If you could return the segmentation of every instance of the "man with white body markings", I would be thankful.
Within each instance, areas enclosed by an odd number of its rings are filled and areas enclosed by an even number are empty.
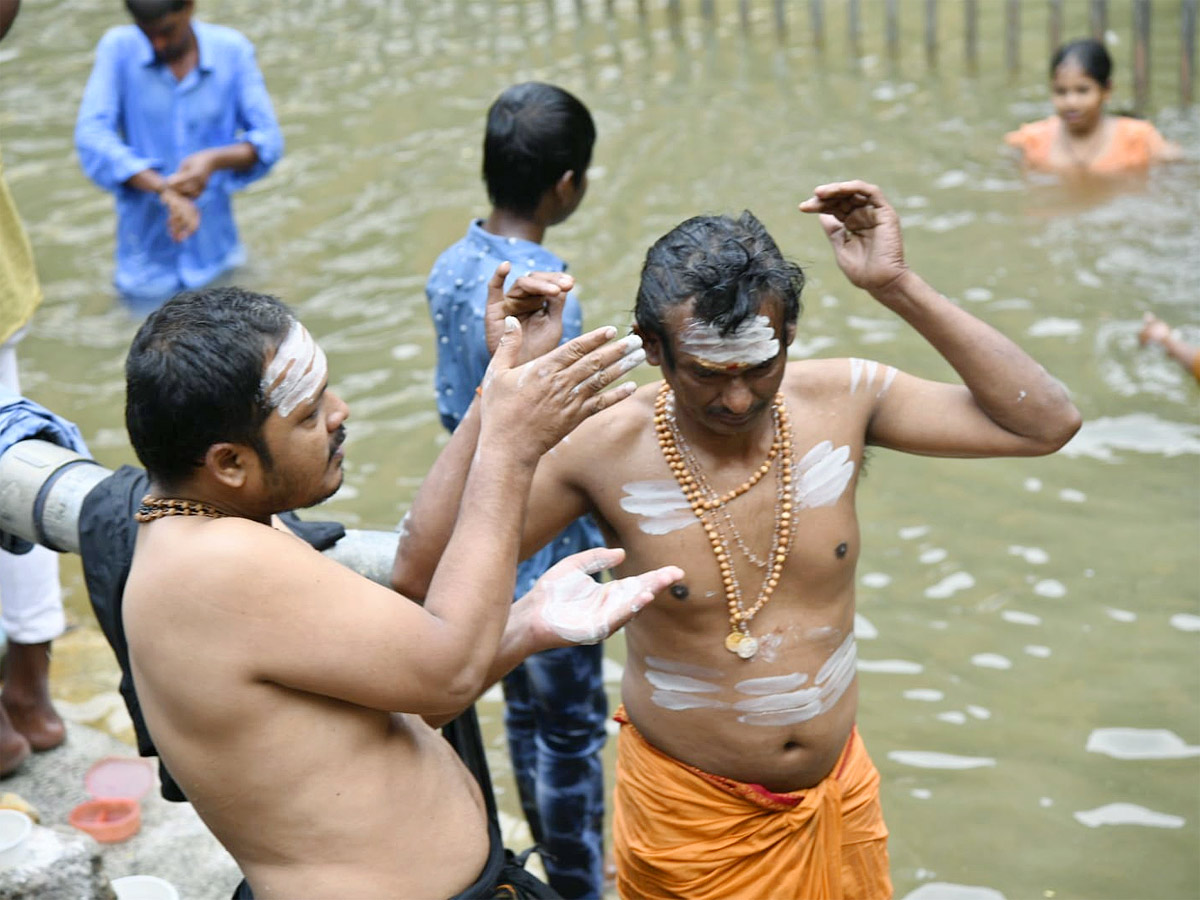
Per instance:
[[[862,359],[786,360],[796,327],[803,276],[751,214],[690,218],[655,243],[645,259],[635,313],[649,362],[661,366],[664,380],[641,387],[631,400],[585,422],[542,459],[534,480],[522,549],[528,553],[569,520],[591,511],[633,570],[670,561],[689,574],[626,629],[627,648],[614,809],[614,844],[622,898],[888,897],[891,890],[877,773],[856,733],[855,567],[860,547],[854,496],[865,447],[873,445],[928,456],[986,457],[1052,454],[1077,431],[1081,418],[1062,387],[1015,343],[938,294],[905,264],[898,216],[876,186],[854,181],[820,186],[799,208],[818,215],[845,277],[913,327],[955,368],[963,383],[935,383]],[[410,595],[421,595],[428,573],[420,558],[436,553],[454,519],[443,493],[435,504],[418,495],[392,577]],[[463,477],[475,450],[474,428],[460,427],[431,472],[432,486]],[[508,301],[493,291],[492,326],[539,304]]]
[[[530,652],[603,639],[684,574],[673,566],[602,584],[589,577],[624,560],[621,549],[594,549],[565,558],[545,573],[527,595],[512,603],[520,528],[538,456],[585,418],[631,395],[630,385],[599,392],[645,358],[636,336],[614,341],[615,328],[597,329],[523,365],[516,365],[523,329],[510,317],[476,403],[484,440],[462,497],[464,508],[422,607],[330,560],[288,532],[274,514],[319,503],[341,486],[347,405],[331,391],[324,352],[280,301],[234,287],[176,296],[145,320],[127,360],[127,423],[132,444],[151,478],[123,600],[123,617],[135,685],[145,720],[163,761],[208,827],[232,854],[258,897],[344,898],[543,896],[544,887],[507,860],[474,778],[434,728],[450,720]],[[528,324],[531,336],[554,323],[551,315]],[[548,289],[528,275],[512,288]]]

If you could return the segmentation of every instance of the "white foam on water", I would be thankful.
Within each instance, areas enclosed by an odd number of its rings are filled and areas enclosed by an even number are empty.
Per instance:
[[[904,691],[903,695],[906,699],[924,702],[937,702],[944,699],[944,693],[936,689],[912,689]]]
[[[1033,626],[1040,625],[1042,621],[1041,618],[1033,614],[1015,610],[1003,610],[1000,615],[1004,620],[1014,624]]]
[[[1200,616],[1186,613],[1179,613],[1171,616],[1169,621],[1171,626],[1181,631],[1190,632],[1200,631]]]
[[[858,671],[862,672],[888,674],[919,674],[924,671],[923,665],[910,661],[897,659],[875,660],[869,660],[859,659],[857,665]]]
[[[917,768],[955,770],[964,770],[996,766],[996,759],[988,757],[973,757],[949,754],[933,751],[900,750],[888,752],[888,758],[897,763]]]
[[[862,575],[860,581],[864,586],[872,588],[883,588],[890,584],[892,580],[891,576],[880,572],[870,572]]]
[[[947,576],[935,585],[928,588],[924,591],[925,596],[934,599],[946,599],[959,591],[969,589],[975,585],[975,579],[968,572],[956,572]]]
[[[1006,670],[1012,668],[1012,662],[1006,657],[999,654],[991,653],[981,653],[971,656],[971,663],[979,667],[1001,670]]]
[[[1045,579],[1036,583],[1033,588],[1033,592],[1040,596],[1050,598],[1061,598],[1067,594],[1067,589],[1062,583],[1055,579]]]
[[[1184,818],[1169,814],[1158,812],[1136,804],[1120,802],[1110,804],[1090,810],[1074,812],[1074,818],[1087,827],[1094,828],[1106,825],[1131,825],[1162,828],[1181,828],[1187,823]]]
[[[928,882],[921,885],[900,900],[1006,900],[1005,896],[997,890],[987,887],[944,882]]]
[[[1178,759],[1200,756],[1200,746],[1188,745],[1178,734],[1166,729],[1144,729],[1120,727],[1094,729],[1089,736],[1086,747],[1087,751],[1127,760]]]

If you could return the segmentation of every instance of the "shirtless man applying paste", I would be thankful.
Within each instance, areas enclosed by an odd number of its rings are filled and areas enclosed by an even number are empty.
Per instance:
[[[934,457],[1040,456],[1059,449],[1079,428],[1080,416],[1061,386],[1013,342],[935,292],[904,261],[898,216],[876,186],[855,181],[821,186],[799,208],[819,216],[842,273],[921,334],[958,371],[962,384],[930,382],[874,361],[847,359],[786,360],[796,327],[803,277],[753,216],[690,218],[655,243],[646,257],[636,304],[636,330],[665,380],[640,387],[631,399],[587,420],[542,459],[533,482],[522,552],[530,552],[570,520],[591,511],[634,571],[669,562],[684,567],[688,576],[628,626],[614,811],[614,843],[622,898],[878,898],[892,895],[876,771],[855,729],[857,702],[854,584],[860,545],[854,496],[865,447],[876,446]],[[453,506],[439,489],[469,471],[478,427],[469,417],[433,467],[427,501],[424,486],[410,515],[410,538],[398,553],[393,582],[411,595],[423,594],[428,555],[435,555],[453,523]],[[493,334],[503,317],[538,305],[502,298],[497,284],[489,314]]]
[[[135,337],[127,362],[127,422],[131,443],[151,477],[122,606],[137,696],[161,757],[205,823],[232,854],[258,898],[520,898],[531,877],[506,865],[498,833],[490,835],[484,801],[471,774],[434,728],[452,718],[529,653],[603,639],[684,573],[672,566],[601,585],[588,576],[622,562],[621,550],[594,549],[561,560],[519,601],[512,603],[520,530],[530,483],[540,454],[588,416],[629,396],[630,385],[599,391],[641,361],[640,340],[600,328],[522,366],[515,366],[523,331],[512,317],[485,376],[475,415],[482,420],[480,449],[462,494],[463,510],[421,607],[358,575],[281,528],[274,514],[319,503],[341,486],[347,405],[330,389],[324,353],[304,328],[277,299],[232,287],[178,295],[150,316]],[[555,318],[543,315],[528,325],[531,340]],[[512,290],[538,283],[526,275]]]

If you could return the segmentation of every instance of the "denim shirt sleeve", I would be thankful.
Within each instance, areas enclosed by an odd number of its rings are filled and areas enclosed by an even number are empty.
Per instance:
[[[243,171],[230,173],[230,186],[236,190],[243,188],[267,173],[283,154],[283,139],[262,74],[258,66],[253,45],[247,39],[241,48],[238,64],[237,122],[242,131],[240,139],[253,145],[258,158],[252,167]]]
[[[131,177],[147,169],[162,169],[162,160],[141,156],[125,143],[119,131],[120,111],[120,88],[122,57],[130,48],[123,47],[121,35],[114,30],[106,33],[97,46],[95,63],[85,88],[76,123],[75,142],[83,172],[101,188],[114,192]]]

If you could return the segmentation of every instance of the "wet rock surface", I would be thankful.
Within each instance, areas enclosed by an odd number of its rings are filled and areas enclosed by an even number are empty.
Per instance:
[[[13,792],[37,808],[41,824],[28,839],[24,865],[0,868],[0,900],[22,897],[107,899],[104,889],[112,879],[134,874],[158,876],[172,883],[186,900],[228,900],[241,877],[235,862],[204,825],[190,804],[167,802],[160,797],[156,776],[154,788],[141,800],[141,828],[134,836],[117,843],[100,843],[68,824],[69,811],[89,798],[85,788],[85,774],[96,761],[109,756],[135,757],[134,748],[106,734],[84,725],[68,723],[68,740],[56,749],[30,756],[14,774],[0,781],[0,791]],[[56,893],[61,875],[70,875],[74,893]],[[37,880],[54,875],[54,881]]]

